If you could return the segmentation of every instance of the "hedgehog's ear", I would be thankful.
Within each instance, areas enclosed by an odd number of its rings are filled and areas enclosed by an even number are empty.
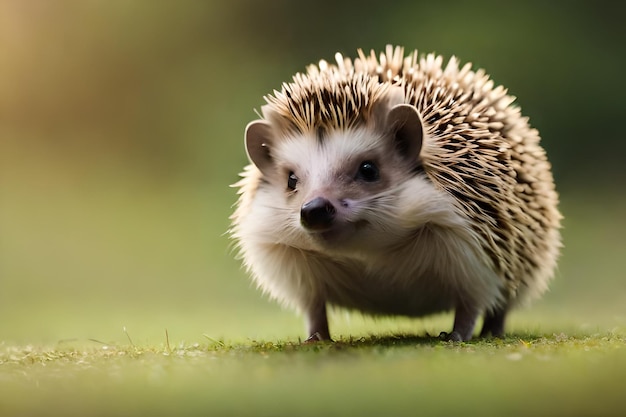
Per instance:
[[[386,134],[391,134],[394,141],[394,146],[403,157],[417,159],[421,150],[423,137],[423,127],[420,116],[417,110],[414,106],[405,103],[405,92],[403,87],[395,85],[390,87],[386,94],[373,106],[373,114],[374,122],[378,129]]]
[[[409,104],[397,104],[390,109],[388,114],[386,123],[393,135],[394,145],[402,157],[417,159],[421,151],[424,132],[421,118],[416,108]]]
[[[248,158],[261,172],[266,173],[268,169],[272,166],[273,162],[270,152],[271,136],[271,127],[270,123],[264,120],[255,120],[248,124],[245,131],[245,145]]]

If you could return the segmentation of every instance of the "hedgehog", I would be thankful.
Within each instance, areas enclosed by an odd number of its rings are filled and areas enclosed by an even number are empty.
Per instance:
[[[239,196],[231,220],[230,233],[241,260],[260,289],[272,298],[306,317],[308,342],[331,339],[326,308],[335,307],[374,316],[420,317],[441,312],[455,312],[452,330],[439,335],[447,341],[464,341],[472,339],[478,319],[483,318],[480,337],[503,337],[508,312],[545,293],[556,268],[561,245],[558,197],[550,165],[537,133],[503,86],[496,86],[483,69],[473,70],[471,62],[462,66],[454,55],[445,65],[442,56],[432,53],[421,56],[416,49],[405,56],[403,47],[389,45],[381,54],[359,52],[354,60],[337,53],[333,64],[324,60],[308,67],[265,98],[259,118],[246,125],[245,148],[249,161],[236,185]]]

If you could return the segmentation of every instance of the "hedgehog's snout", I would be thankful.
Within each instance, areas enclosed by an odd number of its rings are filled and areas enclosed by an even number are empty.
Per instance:
[[[301,224],[307,229],[314,231],[321,231],[329,228],[333,223],[337,210],[331,201],[323,197],[317,197],[303,204],[301,208]]]

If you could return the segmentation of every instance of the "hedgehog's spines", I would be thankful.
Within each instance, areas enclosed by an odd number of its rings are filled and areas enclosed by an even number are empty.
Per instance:
[[[350,59],[337,52],[334,64],[323,60],[295,76],[279,90],[265,98],[270,111],[287,120],[288,133],[304,133],[318,128],[345,130],[353,128],[367,119],[374,103],[381,99],[393,84],[404,88],[404,101],[416,107],[422,119],[426,135],[420,157],[426,174],[433,184],[453,196],[459,211],[467,217],[483,240],[484,250],[489,253],[497,270],[505,277],[513,296],[521,288],[532,295],[543,291],[555,265],[560,240],[558,232],[560,216],[556,208],[558,199],[544,151],[539,145],[540,138],[537,131],[529,126],[513,96],[502,86],[496,86],[483,69],[472,70],[472,63],[463,64],[453,55],[445,64],[442,56],[434,54],[420,55],[416,49],[405,56],[403,48],[388,46],[378,56],[373,49],[367,54],[359,48],[356,58]]]

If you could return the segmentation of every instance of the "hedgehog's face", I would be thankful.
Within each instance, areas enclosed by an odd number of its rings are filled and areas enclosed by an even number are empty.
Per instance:
[[[380,221],[379,217],[386,211],[393,194],[392,189],[403,181],[404,175],[408,175],[408,166],[402,168],[399,159],[390,157],[385,138],[364,129],[341,131],[329,131],[322,141],[309,137],[292,138],[279,143],[275,151],[276,171],[271,180],[282,193],[282,200],[296,229],[319,244],[327,246],[352,246],[359,241],[367,240],[369,231]]]
[[[391,106],[385,101],[371,111],[376,112],[368,124],[347,130],[321,129],[303,134],[282,134],[270,121],[254,121],[247,127],[246,144],[250,159],[261,171],[266,182],[261,184],[260,198],[265,199],[263,207],[272,207],[270,223],[280,222],[281,227],[276,228],[275,241],[304,249],[362,251],[366,248],[377,247],[395,242],[398,233],[388,220],[397,206],[397,199],[406,181],[414,177],[418,165],[423,133],[419,115],[414,107],[404,104]]]

